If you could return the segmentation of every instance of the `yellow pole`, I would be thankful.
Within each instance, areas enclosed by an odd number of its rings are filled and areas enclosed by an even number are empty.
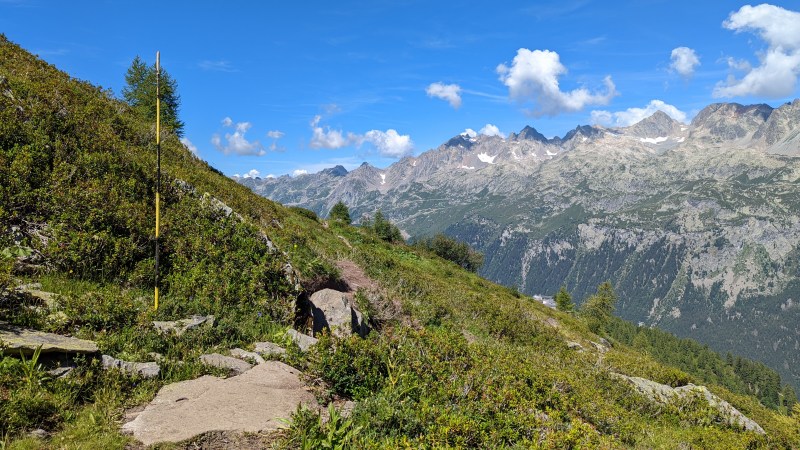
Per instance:
[[[156,133],[157,157],[157,173],[155,203],[155,280],[154,303],[154,309],[157,310],[159,302],[159,242],[160,208],[160,116],[160,52],[157,50],[156,59]]]

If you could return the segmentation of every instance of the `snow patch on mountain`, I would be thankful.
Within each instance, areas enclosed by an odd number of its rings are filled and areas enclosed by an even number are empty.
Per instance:
[[[490,164],[495,164],[494,161],[495,159],[498,155],[491,156],[486,153],[482,153],[478,154],[478,159],[482,162],[484,162]]]

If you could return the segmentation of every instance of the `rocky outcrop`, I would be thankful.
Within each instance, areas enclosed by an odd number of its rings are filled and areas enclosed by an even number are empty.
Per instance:
[[[230,351],[232,356],[246,361],[253,361],[257,364],[262,364],[266,362],[260,354],[256,352],[250,352],[239,348],[235,348]]]
[[[12,325],[5,322],[0,322],[0,340],[3,344],[2,354],[17,356],[21,353],[27,356],[32,355],[37,349],[41,347],[41,354],[53,353],[76,354],[90,354],[99,352],[95,342],[86,340],[33,330]]]
[[[347,336],[355,333],[364,336],[369,331],[361,313],[355,308],[350,297],[345,293],[330,289],[324,289],[311,295],[310,300],[314,325],[313,330],[315,335],[324,331],[328,331],[341,336]]]
[[[620,374],[611,374],[614,376],[627,382],[638,392],[652,401],[661,404],[669,404],[676,401],[690,399],[697,396],[708,402],[710,407],[716,409],[727,425],[758,433],[765,434],[763,428],[758,424],[744,415],[729,403],[712,393],[704,386],[698,386],[691,384],[674,388],[644,378],[627,376]]]
[[[160,366],[155,362],[130,362],[117,359],[108,355],[102,355],[102,362],[103,368],[107,370],[112,369],[118,369],[128,374],[140,376],[144,378],[155,378],[159,376],[160,372]]]
[[[289,419],[300,404],[313,408],[318,407],[315,397],[299,379],[300,371],[278,361],[268,361],[240,375],[226,379],[208,376],[163,386],[151,403],[131,421],[122,426],[123,431],[130,433],[146,446],[161,442],[178,442],[212,430],[231,431],[254,433],[286,427],[284,419]]]

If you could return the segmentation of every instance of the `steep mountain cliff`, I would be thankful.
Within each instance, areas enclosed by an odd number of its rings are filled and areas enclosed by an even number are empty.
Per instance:
[[[659,112],[628,128],[578,127],[561,138],[546,139],[530,126],[508,138],[459,135],[436,149],[380,169],[365,165],[349,173],[307,175],[266,180],[239,180],[258,193],[281,202],[304,206],[324,215],[340,199],[349,205],[354,218],[380,209],[413,238],[442,231],[465,241],[487,254],[482,275],[530,294],[552,294],[563,283],[581,300],[600,282],[610,279],[620,292],[619,316],[697,339],[719,350],[739,352],[770,364],[797,385],[800,380],[800,282],[797,259],[800,248],[800,203],[798,196],[800,136],[800,99],[774,109],[767,105],[713,104],[702,110],[690,124],[682,124]]]

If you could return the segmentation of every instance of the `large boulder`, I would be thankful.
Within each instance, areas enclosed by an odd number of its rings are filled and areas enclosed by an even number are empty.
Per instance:
[[[214,430],[254,433],[287,427],[284,421],[302,404],[312,408],[319,408],[315,397],[299,379],[300,372],[286,364],[276,361],[267,361],[238,376],[225,379],[209,376],[167,385],[160,390],[154,400],[130,422],[121,427],[147,446],[161,442],[178,442]]]
[[[690,384],[675,388],[643,378],[613,373],[612,375],[627,382],[638,392],[653,402],[664,404],[689,399],[698,396],[707,401],[710,407],[716,409],[729,426],[738,427],[747,431],[751,431],[761,434],[765,434],[763,428],[757,423],[743,414],[727,402],[709,391],[707,387]]]
[[[354,333],[364,336],[369,332],[362,315],[354,306],[350,297],[345,293],[331,289],[323,289],[311,295],[310,300],[313,318],[313,330],[315,335],[326,330],[341,336],[348,336]]]
[[[53,353],[72,354],[90,354],[99,352],[95,342],[86,340],[33,330],[16,326],[0,321],[0,340],[3,344],[2,354],[19,356],[20,352],[28,357],[41,347],[41,354]]]

